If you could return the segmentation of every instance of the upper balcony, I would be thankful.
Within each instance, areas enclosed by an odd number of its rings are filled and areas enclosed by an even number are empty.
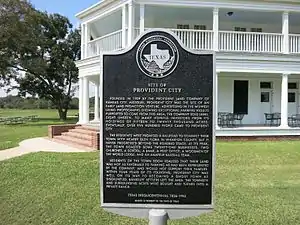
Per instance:
[[[148,29],[155,28],[165,28],[176,34],[185,46],[192,49],[207,50],[213,50],[219,52],[232,52],[251,53],[274,54],[300,54],[300,12],[264,11],[251,11],[243,9],[230,9],[175,7],[171,7],[147,5],[128,5],[104,17],[83,26],[84,31],[83,38],[83,58],[87,58],[99,55],[103,51],[109,51],[118,50],[130,45],[135,38],[142,32]]]

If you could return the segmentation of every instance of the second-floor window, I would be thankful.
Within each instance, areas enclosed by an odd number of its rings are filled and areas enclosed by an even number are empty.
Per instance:
[[[206,25],[194,25],[194,30],[206,30]]]
[[[240,50],[241,51],[245,50],[246,46],[245,45],[245,37],[244,39],[245,35],[242,33],[237,33],[234,35],[235,37],[233,41],[234,45],[236,49],[236,50]],[[239,32],[246,32],[247,30],[246,28],[242,27],[234,27],[234,31]]]
[[[255,32],[260,33],[262,32],[262,28],[251,28],[251,32]]]
[[[206,25],[194,25],[194,30],[198,30],[200,31],[195,33],[194,46],[196,46],[196,48],[201,48],[199,49],[205,48],[205,44],[206,44],[207,37],[205,32],[201,32],[205,30],[206,30]]]
[[[246,28],[240,27],[234,27],[234,31],[241,32],[245,32],[248,30]]]
[[[189,25],[187,24],[177,24],[177,29],[189,29]]]

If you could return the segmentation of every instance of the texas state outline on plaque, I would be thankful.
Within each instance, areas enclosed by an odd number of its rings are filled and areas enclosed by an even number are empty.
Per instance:
[[[164,64],[169,61],[170,57],[170,54],[168,49],[166,50],[159,49],[157,48],[157,44],[151,44],[150,49],[150,54],[144,55],[145,58],[151,63],[153,60],[161,70],[164,70]]]

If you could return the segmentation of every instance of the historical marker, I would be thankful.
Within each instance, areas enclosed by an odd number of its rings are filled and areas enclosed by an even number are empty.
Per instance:
[[[102,206],[120,214],[141,217],[147,216],[147,210],[157,208],[166,210],[171,218],[185,217],[187,215],[194,215],[213,209],[213,191],[215,148],[214,126],[215,120],[214,97],[214,83],[215,61],[213,53],[191,51],[184,48],[173,34],[163,30],[152,30],[141,36],[131,48],[123,52],[104,54],[102,58],[103,67],[101,105],[101,202]]]

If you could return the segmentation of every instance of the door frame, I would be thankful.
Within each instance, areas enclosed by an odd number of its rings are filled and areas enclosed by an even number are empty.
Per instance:
[[[300,98],[299,93],[300,93],[299,90],[299,82],[295,81],[290,81],[287,83],[296,83],[297,87],[296,89],[288,89],[288,93],[295,93],[295,103],[293,103],[297,106],[295,106],[296,108],[296,112],[294,113],[298,114],[299,112],[299,96]],[[290,104],[288,101],[288,106],[289,108],[289,104]]]
[[[274,111],[274,97],[275,87],[274,89],[275,80],[264,79],[260,79],[258,84],[259,94],[259,106],[260,106],[262,102],[261,101],[261,93],[264,92],[270,92],[270,96],[268,97],[270,97],[269,101],[270,99],[270,113],[273,113]],[[260,86],[262,82],[270,83],[271,84],[271,88],[261,88],[261,86]],[[265,116],[266,115],[262,115],[264,119]],[[264,121],[263,124],[265,123]]]

